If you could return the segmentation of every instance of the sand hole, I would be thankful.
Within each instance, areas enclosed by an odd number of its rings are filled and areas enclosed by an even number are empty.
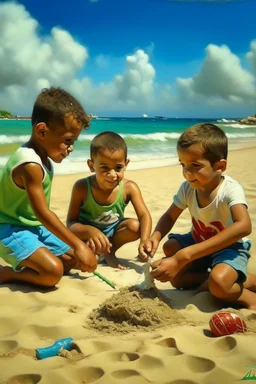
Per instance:
[[[6,384],[35,384],[39,383],[41,379],[41,375],[33,374],[25,374],[23,375],[19,375],[11,377],[9,380],[7,380]]]
[[[19,331],[22,326],[19,322],[19,320],[15,320],[8,318],[1,318],[0,321],[0,336],[6,336],[14,333]]]
[[[212,344],[216,347],[222,351],[229,351],[233,349],[237,346],[237,342],[235,338],[232,336],[226,336],[228,337],[214,338],[217,340]]]
[[[112,353],[109,353],[108,356],[108,360],[109,358],[114,362],[131,362],[139,359],[140,358],[139,354],[135,353],[123,352],[116,352]]]
[[[3,357],[7,354],[7,355],[11,352],[17,348],[18,344],[16,341],[12,340],[3,340],[5,341],[0,341],[0,356]]]
[[[86,367],[77,371],[75,375],[77,376],[78,380],[81,380],[81,383],[85,384],[94,382],[95,381],[102,377],[105,373],[104,370],[99,367]]]
[[[151,356],[147,355],[143,355],[140,360],[138,364],[140,368],[148,370],[154,369],[152,370],[159,369],[163,369],[164,367],[164,365],[162,361],[158,358]]]
[[[174,338],[165,338],[156,343],[156,345],[158,345],[162,347],[168,348],[170,353],[167,354],[169,355],[179,355],[184,354],[177,348],[176,341]]]
[[[157,342],[156,344],[161,346],[169,348],[173,348],[173,347],[177,348],[176,341],[174,338],[166,338],[164,339],[163,339]]]
[[[186,380],[181,379],[181,380],[170,381],[168,384],[199,384],[193,381],[188,380],[184,379]]]
[[[215,368],[215,364],[214,361],[207,359],[199,357],[191,356],[186,356],[185,359],[188,366],[191,371],[197,373],[201,373],[208,372]]]
[[[135,370],[132,370],[125,369],[121,370],[118,370],[111,373],[113,377],[117,378],[118,379],[124,379],[128,378],[141,376],[139,372]]]

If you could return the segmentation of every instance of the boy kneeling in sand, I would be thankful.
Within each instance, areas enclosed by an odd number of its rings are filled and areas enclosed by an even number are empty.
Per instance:
[[[99,134],[92,140],[90,148],[90,158],[87,163],[91,172],[96,173],[89,177],[78,180],[74,185],[71,198],[67,219],[67,224],[71,231],[88,244],[92,251],[98,254],[103,254],[107,263],[113,267],[121,269],[126,269],[119,261],[116,256],[116,252],[122,245],[136,240],[140,238],[140,243],[138,249],[140,258],[145,261],[148,257],[147,250],[150,243],[148,239],[150,235],[152,223],[151,217],[145,204],[140,190],[136,183],[130,180],[124,179],[124,173],[129,162],[127,155],[127,147],[125,142],[121,136],[113,132],[106,131]],[[130,201],[133,205],[138,219],[124,217],[124,210]]]
[[[236,302],[250,309],[256,310],[256,294],[251,291],[256,291],[256,275],[247,274],[247,266],[250,255],[251,242],[245,237],[251,233],[251,221],[247,209],[247,205],[243,188],[239,183],[230,177],[223,174],[227,166],[227,158],[228,146],[226,134],[219,128],[212,124],[200,124],[188,128],[180,137],[177,144],[177,151],[185,180],[174,197],[172,204],[159,220],[151,237],[151,257],[155,254],[160,241],[172,228],[176,221],[183,211],[188,207],[192,220],[192,227],[190,232],[186,234],[169,234],[168,239],[163,246],[163,250],[166,257],[153,263],[152,277],[163,282],[170,281],[174,287],[186,289],[198,288],[199,291],[208,290],[216,297],[231,303]]]
[[[84,271],[92,272],[96,268],[97,262],[96,257],[90,248],[69,230],[49,208],[51,187],[53,175],[53,166],[50,159],[54,162],[59,163],[73,151],[73,144],[80,134],[83,128],[89,126],[89,120],[84,110],[78,101],[67,92],[59,88],[52,88],[41,91],[35,102],[32,114],[32,133],[28,142],[24,144],[10,157],[1,174],[0,181],[0,255],[12,267],[0,267],[0,283],[5,283],[11,281],[22,281],[37,285],[50,287],[56,285],[64,273],[68,272],[71,268],[76,267]]]

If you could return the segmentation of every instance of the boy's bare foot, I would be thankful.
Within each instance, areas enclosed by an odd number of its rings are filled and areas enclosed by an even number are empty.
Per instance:
[[[105,257],[104,255],[106,263],[113,268],[117,268],[123,270],[129,269],[128,268],[120,263],[117,257],[113,254],[107,254]]]

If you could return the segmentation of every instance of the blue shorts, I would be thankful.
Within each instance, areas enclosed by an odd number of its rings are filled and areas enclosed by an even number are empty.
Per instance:
[[[46,248],[56,256],[60,256],[67,252],[71,247],[65,243],[43,226],[33,227],[29,226],[19,226],[8,224],[0,224],[0,257],[6,262],[11,265],[13,269],[17,271],[21,269],[17,268],[21,262],[31,256],[38,248]]]
[[[104,233],[106,237],[111,238],[114,234],[116,230],[120,223],[128,219],[124,218],[123,218],[111,224],[103,226],[97,225],[96,224],[91,222],[92,221],[87,221],[85,220],[81,222],[81,223],[85,225],[89,225],[94,227],[98,229]]]
[[[247,266],[250,255],[251,242],[252,241],[248,240],[244,242],[237,242],[233,244],[227,248],[221,250],[213,254],[194,260],[192,263],[190,271],[207,271],[208,268],[212,269],[216,264],[224,263],[229,265],[238,272],[238,280],[244,282],[247,278]],[[189,233],[185,234],[169,234],[167,238],[177,240],[183,249],[184,248],[196,244],[196,243],[190,231]]]

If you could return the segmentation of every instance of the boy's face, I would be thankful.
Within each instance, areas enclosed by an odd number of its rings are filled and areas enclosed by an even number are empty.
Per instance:
[[[51,158],[54,162],[59,163],[69,155],[73,150],[73,144],[78,138],[83,128],[82,123],[78,122],[74,117],[68,116],[65,120],[65,126],[54,127],[50,129],[45,123],[40,123],[38,125],[42,124],[42,126],[38,128],[40,136],[42,146],[47,157]]]
[[[124,178],[124,174],[127,164],[128,166],[129,160],[125,159],[125,155],[123,150],[117,150],[113,152],[108,150],[100,150],[97,154],[93,159],[88,160],[88,165],[91,171],[95,172],[98,185],[103,190],[113,190],[120,182]]]
[[[189,182],[190,186],[194,189],[202,190],[206,190],[209,188],[215,188],[219,183],[222,173],[226,168],[226,160],[222,160],[218,161],[213,165],[204,156],[204,150],[200,144],[195,144],[185,149],[177,148],[180,164],[182,165],[183,173],[184,178]]]

